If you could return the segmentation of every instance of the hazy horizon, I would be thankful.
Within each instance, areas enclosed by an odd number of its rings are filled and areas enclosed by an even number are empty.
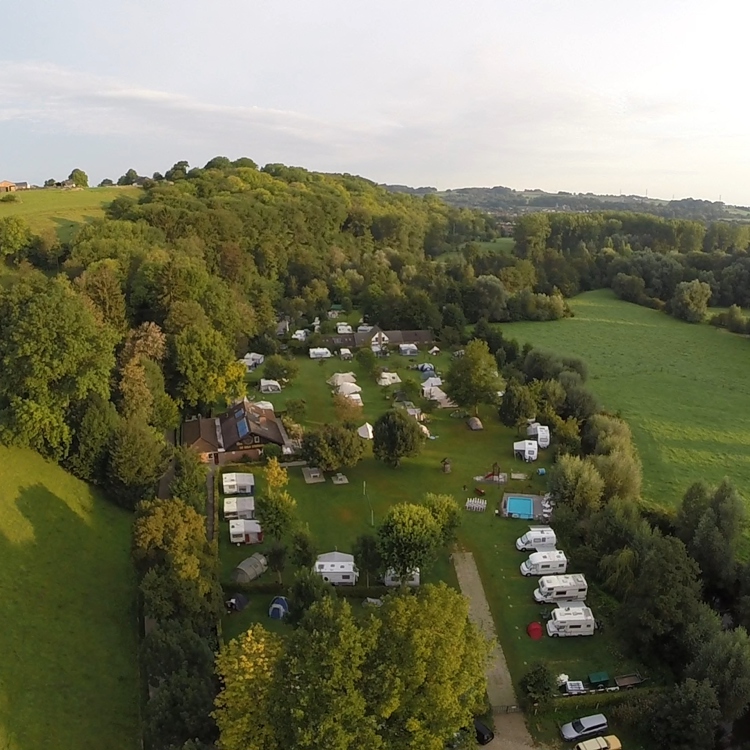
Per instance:
[[[197,167],[216,155],[249,156],[259,163],[281,162],[326,172],[350,172],[383,183],[451,189],[499,185],[567,192],[722,200],[728,204],[750,204],[747,108],[743,96],[744,31],[750,8],[720,0],[708,7],[694,0],[634,0],[622,8],[587,0],[530,0],[522,5],[504,0],[471,0],[460,5],[439,0],[361,2],[285,0],[257,6],[234,0],[217,0],[209,6],[190,0],[66,0],[53,4],[30,0],[22,5],[4,2],[0,68],[0,178],[42,183],[48,177],[64,178],[75,166],[86,170],[94,184],[106,177],[115,180],[130,167],[147,176],[184,158]]]

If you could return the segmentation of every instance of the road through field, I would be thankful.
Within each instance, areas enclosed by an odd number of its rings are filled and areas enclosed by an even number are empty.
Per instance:
[[[469,599],[469,617],[480,629],[486,637],[492,639],[495,643],[487,670],[487,692],[492,710],[496,737],[487,747],[496,750],[535,750],[535,746],[526,726],[523,716],[520,712],[508,712],[506,708],[517,704],[513,685],[503,652],[497,640],[494,623],[475,561],[471,553],[456,552],[452,556],[461,592]]]

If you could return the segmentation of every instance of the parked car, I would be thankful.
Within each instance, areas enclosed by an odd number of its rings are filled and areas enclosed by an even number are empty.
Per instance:
[[[474,727],[476,735],[476,740],[479,745],[483,746],[489,744],[494,738],[494,734],[481,720],[474,718]]]
[[[575,745],[574,750],[622,750],[622,746],[618,738],[613,735],[602,737],[598,737],[581,742]]]
[[[608,729],[608,722],[606,718],[603,714],[595,714],[576,719],[569,723],[565,724],[560,727],[561,736],[566,741],[575,741],[598,735],[604,734]]]

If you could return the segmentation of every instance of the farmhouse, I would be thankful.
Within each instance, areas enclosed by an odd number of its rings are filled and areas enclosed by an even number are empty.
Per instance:
[[[222,478],[223,494],[237,494],[254,495],[255,491],[255,482],[253,473],[225,473]]]
[[[433,341],[433,337],[430,331],[424,330],[401,331],[401,330],[384,331],[377,326],[359,326],[355,333],[338,333],[327,338],[328,343],[349,348],[369,346],[375,353],[381,353],[389,346],[411,345],[416,346],[421,345],[430,345]]]
[[[229,522],[229,528],[230,542],[237,545],[246,544],[255,544],[263,542],[263,533],[260,524],[254,520],[233,520]]]
[[[321,576],[323,580],[335,585],[355,585],[357,581],[359,574],[355,564],[353,555],[336,551],[322,554],[317,557],[313,572]]]
[[[15,192],[17,188],[15,183],[8,181],[0,181],[0,193],[4,193]]]
[[[244,456],[253,459],[259,459],[264,445],[273,444],[280,446],[284,455],[291,455],[295,450],[295,445],[290,439],[282,423],[276,416],[271,405],[266,402],[253,403],[244,398],[235,404],[226,412],[214,418],[198,418],[184,422],[182,428],[182,444],[195,450],[205,462],[225,463],[240,459]]]
[[[224,519],[227,520],[255,520],[255,501],[253,497],[249,496],[240,496],[238,497],[228,497],[224,499]]]
[[[282,388],[279,382],[275,380],[269,379],[265,379],[261,378],[260,383],[260,391],[263,393],[281,393]]]

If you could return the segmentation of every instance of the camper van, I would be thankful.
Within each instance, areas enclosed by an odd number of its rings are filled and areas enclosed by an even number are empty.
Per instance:
[[[246,520],[240,519],[238,520],[230,520],[229,527],[230,541],[236,545],[261,543],[263,540],[263,533],[260,524],[254,520]]]
[[[590,608],[583,606],[569,607],[557,607],[553,612],[551,617],[547,622],[547,634],[552,637],[563,637],[593,635],[596,628],[596,622]]]
[[[541,449],[547,449],[550,445],[550,431],[549,426],[543,425],[539,425],[537,431],[536,439],[538,444]]]
[[[563,551],[553,550],[552,551],[538,552],[531,554],[527,560],[520,567],[521,574],[525,576],[537,575],[541,576],[557,574],[565,574],[567,567],[567,559]]]
[[[554,530],[548,526],[532,526],[527,533],[517,539],[515,548],[519,551],[527,551],[531,550],[536,551],[553,550],[556,545],[556,536]]]
[[[584,574],[572,574],[568,575],[559,575],[543,576],[539,581],[538,587],[534,592],[534,600],[539,603],[554,603],[560,601],[584,601],[587,595],[587,583]]]

